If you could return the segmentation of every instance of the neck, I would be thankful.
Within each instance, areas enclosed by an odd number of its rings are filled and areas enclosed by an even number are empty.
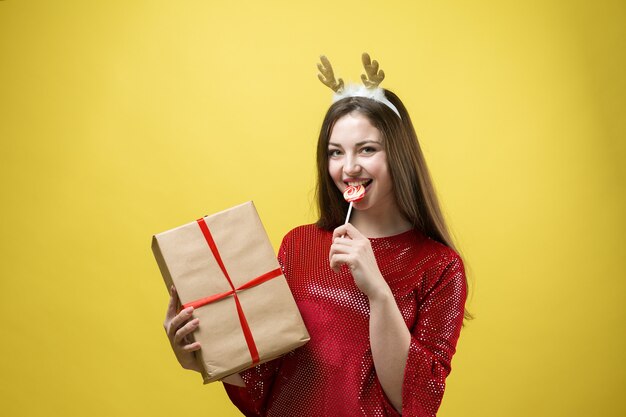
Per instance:
[[[350,223],[368,238],[374,238],[392,236],[406,231],[411,229],[411,223],[402,216],[395,206],[384,213],[378,213],[371,210],[353,210],[351,216]]]

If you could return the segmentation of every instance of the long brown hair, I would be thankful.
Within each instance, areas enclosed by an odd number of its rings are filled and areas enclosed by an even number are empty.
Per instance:
[[[392,92],[385,89],[385,96],[397,109],[400,114],[400,118],[387,106],[371,99],[360,97],[348,97],[334,103],[328,110],[323,121],[318,141],[317,154],[318,179],[316,193],[320,218],[316,223],[321,229],[332,230],[342,224],[347,214],[348,205],[332,180],[328,171],[328,143],[334,125],[339,118],[356,111],[365,117],[380,131],[384,148],[386,153],[396,201],[402,215],[417,229],[429,237],[451,248],[458,253],[445,222],[431,178],[414,128],[407,110],[399,98]],[[471,320],[471,315],[466,308],[464,317]]]

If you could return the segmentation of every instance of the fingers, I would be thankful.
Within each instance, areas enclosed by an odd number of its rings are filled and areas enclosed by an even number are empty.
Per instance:
[[[171,322],[171,327],[173,327],[175,332],[179,328],[186,322],[193,318],[193,314],[194,308],[192,307],[188,307],[184,309],[174,317]]]
[[[173,340],[176,333],[181,326],[186,322],[191,319],[194,309],[193,307],[188,307],[184,309],[168,322],[165,323],[165,328],[169,338]]]
[[[330,256],[334,253],[346,253],[355,251],[360,252],[370,242],[367,240],[358,240],[352,239],[348,237],[343,237],[339,236],[333,239],[330,249]]]
[[[184,326],[183,326],[178,329],[175,334],[173,340],[174,344],[177,345],[181,344],[181,342],[184,342],[184,338],[188,335],[192,333],[198,328],[199,324],[199,320],[200,319],[196,318],[186,323]]]
[[[329,253],[329,261],[331,269],[335,272],[338,273],[342,264],[347,263],[348,258],[347,255],[352,252],[355,241],[353,240],[353,236],[360,235],[355,227],[348,223],[337,228],[333,232],[332,242]]]
[[[333,232],[333,238],[329,253],[329,260],[330,266],[333,271],[338,272],[342,264],[346,264],[352,271],[361,263],[367,260],[369,255],[374,256],[372,252],[370,241],[364,236],[350,223],[337,227]]]
[[[339,238],[346,235],[346,227],[347,225],[348,224],[337,227],[333,232],[332,241],[334,242],[336,238]]]
[[[331,249],[332,251],[333,247],[337,248],[337,249],[341,247],[346,248],[350,247],[354,245],[354,241],[351,239],[343,237],[338,237],[334,239],[333,238],[333,243],[331,245]]]
[[[333,242],[330,247],[329,254],[329,261],[331,261],[333,255],[340,253],[344,254],[350,252],[351,244],[351,240],[347,238],[338,237],[333,239]]]
[[[199,342],[195,342],[190,344],[182,346],[182,350],[186,352],[193,352],[201,349],[201,346]]]
[[[165,321],[167,322],[171,321],[172,318],[175,317],[177,308],[178,300],[178,296],[175,288],[172,284],[171,289],[171,293],[166,315]]]
[[[181,303],[177,293],[176,288],[172,285],[170,289],[170,298],[164,323],[164,328],[169,341],[177,359],[183,368],[203,372],[196,359],[194,352],[201,350],[201,343],[196,341],[190,342],[186,337],[199,329],[199,318],[193,318],[194,307],[190,306],[177,313],[177,311]]]
[[[358,239],[364,237],[352,224],[348,223],[335,228],[333,232],[333,241],[338,237],[347,237],[351,239]]]
[[[340,271],[340,267],[344,264],[348,265],[349,268],[350,266],[349,257],[351,256],[347,254],[342,254],[336,253],[331,255],[329,260],[330,266],[333,271],[337,273]]]

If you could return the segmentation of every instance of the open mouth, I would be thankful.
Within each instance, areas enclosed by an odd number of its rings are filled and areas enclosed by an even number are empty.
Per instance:
[[[374,181],[371,179],[366,179],[368,180],[349,181],[344,181],[345,184],[349,186],[355,186],[363,185],[367,191],[368,186]]]

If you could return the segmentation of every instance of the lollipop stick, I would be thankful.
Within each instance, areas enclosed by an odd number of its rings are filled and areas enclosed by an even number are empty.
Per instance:
[[[350,202],[349,207],[344,225],[348,223],[349,221],[350,215],[352,210],[353,202]],[[342,238],[346,237],[345,236],[345,234],[340,237]]]
[[[349,207],[346,218],[344,225],[348,223],[351,213],[353,205],[353,202],[350,202]]]

